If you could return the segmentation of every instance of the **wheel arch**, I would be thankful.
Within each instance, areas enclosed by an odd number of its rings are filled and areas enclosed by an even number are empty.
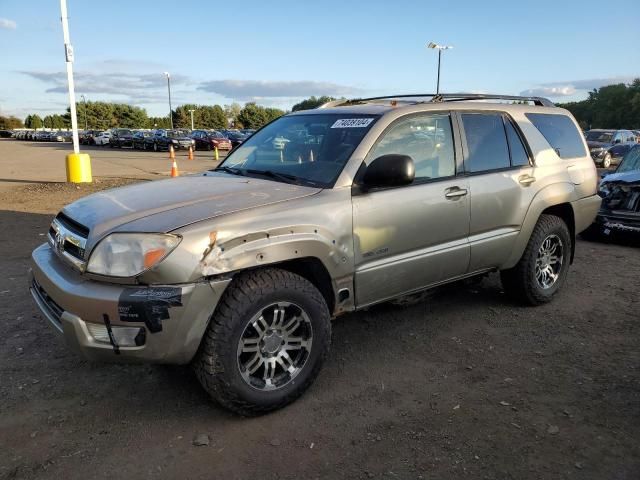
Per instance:
[[[540,190],[533,199],[526,214],[519,233],[514,244],[511,254],[508,259],[499,269],[507,269],[515,266],[523,255],[532,233],[541,215],[546,214],[556,215],[566,223],[571,235],[572,240],[571,257],[571,262],[573,261],[575,248],[575,216],[571,202],[576,197],[574,184],[562,182],[549,185]]]

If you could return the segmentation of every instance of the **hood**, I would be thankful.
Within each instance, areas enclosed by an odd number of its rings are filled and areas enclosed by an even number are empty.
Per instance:
[[[609,143],[593,141],[587,141],[587,144],[590,149],[593,148],[607,148],[611,146],[611,144]]]
[[[105,235],[114,231],[145,232],[169,232],[189,224],[230,213],[294,199],[318,193],[321,189],[253,178],[235,176],[216,172],[206,172],[201,174],[158,181],[147,182],[100,192],[83,198],[65,207],[63,213],[90,230],[86,248],[87,253]]]
[[[613,173],[608,175],[601,180],[600,187],[607,184],[618,183],[626,183],[630,184],[633,183],[640,182],[640,170],[631,170],[625,172],[617,173]]]

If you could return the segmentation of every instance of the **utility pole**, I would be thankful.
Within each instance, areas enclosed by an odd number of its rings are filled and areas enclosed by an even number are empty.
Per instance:
[[[191,116],[191,129],[193,132],[194,128],[194,111],[196,110],[191,109],[187,111],[189,111]]]
[[[166,75],[167,81],[168,92],[169,110],[169,116],[171,129],[174,129],[173,122],[172,114],[171,95],[170,76],[170,72],[164,72],[165,77]]]

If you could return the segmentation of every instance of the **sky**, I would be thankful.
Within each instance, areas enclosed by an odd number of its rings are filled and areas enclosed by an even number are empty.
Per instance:
[[[290,109],[295,102],[312,95],[356,97],[435,92],[438,53],[425,47],[430,41],[455,47],[443,53],[440,91],[543,95],[557,102],[586,98],[588,90],[612,83],[628,83],[640,74],[640,11],[636,0],[621,0],[611,4],[600,1],[512,1],[342,0],[200,1],[150,0],[97,2],[85,0],[68,0],[70,34],[75,56],[74,69],[77,97],[83,94],[88,101],[116,101],[144,107],[151,116],[168,115],[165,70],[171,74],[173,107],[186,103],[209,104],[255,101],[261,105]],[[65,112],[68,101],[60,7],[58,0],[0,0],[0,114],[23,117],[32,112],[42,115]]]

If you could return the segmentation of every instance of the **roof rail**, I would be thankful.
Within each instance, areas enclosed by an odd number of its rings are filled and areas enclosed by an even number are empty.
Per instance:
[[[380,100],[396,100],[416,104],[429,102],[434,103],[445,102],[477,100],[499,100],[528,101],[533,102],[535,106],[555,107],[554,103],[544,97],[532,96],[522,96],[487,94],[465,93],[454,93],[438,94],[429,93],[425,94],[410,94],[383,96],[366,98],[359,98],[348,100],[345,99],[330,101],[317,108],[326,108],[364,103],[371,103]],[[413,101],[408,99],[416,99]],[[423,100],[426,98],[430,100]]]

